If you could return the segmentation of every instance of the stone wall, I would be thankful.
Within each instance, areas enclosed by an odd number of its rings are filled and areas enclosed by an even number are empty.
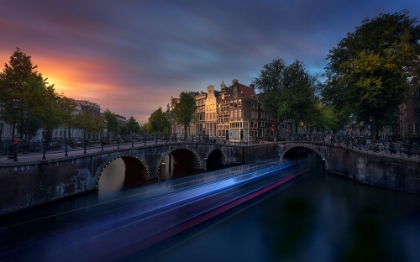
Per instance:
[[[327,171],[347,177],[361,183],[413,193],[420,193],[420,174],[419,170],[420,164],[418,158],[403,158],[397,155],[392,157],[389,155],[381,153],[382,154],[375,153],[371,151],[358,151],[346,148],[337,148],[335,154],[330,155],[328,162],[328,167]]]
[[[52,201],[73,195],[93,190],[95,189],[96,182],[94,174],[95,158],[91,156],[90,157],[74,158],[69,158],[65,161],[40,161],[35,164],[29,163],[25,164],[4,166],[0,169],[0,183],[1,187],[0,194],[0,215],[6,213]]]
[[[85,154],[81,156],[30,162],[18,162],[0,163],[0,215],[74,195],[95,190],[101,174],[108,164],[117,158],[129,158],[130,166],[138,168],[141,164],[144,168],[143,178],[155,179],[161,161],[170,152],[180,149],[190,150],[197,157],[193,165],[200,166],[202,170],[206,171],[206,159],[215,150],[221,150],[223,157],[223,163],[227,165],[281,159],[287,151],[297,147],[301,147],[313,150],[325,160],[328,172],[342,175],[361,183],[400,190],[415,193],[420,193],[420,185],[419,160],[377,154],[373,152],[359,151],[349,148],[321,143],[287,142],[279,142],[245,146],[233,145],[220,145],[200,143],[188,143],[166,144]]]
[[[64,157],[40,161],[23,162],[22,160],[17,162],[0,163],[0,215],[75,195],[96,190],[97,183],[104,169],[114,160],[118,158],[128,161],[128,167],[139,168],[139,164],[144,167],[143,177],[147,179],[156,179],[159,168],[161,162],[168,153],[181,149],[188,150],[194,155],[193,166],[206,170],[206,160],[213,150],[220,150],[223,155],[223,163],[228,165],[242,163],[246,160],[242,154],[246,151],[244,146],[232,145],[220,145],[201,143],[170,143],[150,146],[90,153],[75,157]]]

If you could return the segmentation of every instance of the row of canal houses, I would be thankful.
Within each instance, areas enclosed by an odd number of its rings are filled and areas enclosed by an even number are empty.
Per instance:
[[[253,84],[248,86],[240,83],[237,79],[233,79],[231,86],[227,87],[223,81],[220,87],[220,91],[216,90],[213,85],[209,85],[206,92],[191,92],[195,98],[197,107],[195,119],[187,129],[187,136],[191,138],[198,137],[207,137],[211,139],[224,140],[234,142],[256,143],[260,141],[269,141],[273,140],[274,134],[274,128],[276,124],[271,115],[267,114],[261,101],[260,94],[256,94],[255,89]],[[279,124],[279,134],[295,133],[295,126],[286,121]],[[185,132],[184,127],[174,122],[172,128],[172,132],[178,134],[181,138]],[[179,99],[171,97],[170,108],[174,108]]]

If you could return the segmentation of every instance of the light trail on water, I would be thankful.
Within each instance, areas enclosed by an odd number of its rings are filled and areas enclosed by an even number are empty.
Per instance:
[[[88,261],[102,259],[116,259],[129,255],[185,230],[269,191],[292,180],[306,171],[290,173],[286,171],[297,164],[293,162],[271,164],[243,172],[238,170],[241,174],[219,172],[219,176],[202,176],[198,179],[182,179],[164,182],[159,187],[153,186],[151,190],[111,200],[81,208],[55,214],[12,225],[1,230],[2,236],[14,238],[0,248],[0,258],[15,258],[19,259],[40,258],[44,261],[68,260]],[[29,236],[25,235],[25,228],[39,227],[39,232]],[[96,207],[102,207],[101,212],[92,216],[84,216],[85,212],[94,211]],[[69,221],[64,215],[78,216],[80,214],[80,218]],[[140,198],[131,204],[123,200]]]

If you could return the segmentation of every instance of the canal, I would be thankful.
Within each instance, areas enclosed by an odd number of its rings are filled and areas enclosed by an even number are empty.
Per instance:
[[[417,195],[363,185],[339,176],[323,172],[321,159],[313,153],[301,159],[303,165],[311,168],[302,178],[285,188],[281,188],[230,211],[201,225],[169,239],[147,250],[129,257],[124,261],[132,261],[144,259],[148,261],[350,261],[420,261],[420,197]]]
[[[313,152],[300,158],[299,167],[292,167],[298,171],[308,169],[300,178],[231,209],[200,224],[128,256],[117,258],[118,261],[286,261],[420,261],[420,197],[416,195],[359,184],[345,178],[323,172],[322,160]],[[142,192],[149,188],[153,189],[154,184],[133,188],[124,183],[124,167],[122,163],[116,162],[107,172],[100,183],[100,192],[50,204],[0,218],[0,259],[14,261],[13,258],[1,255],[18,251],[5,248],[12,245],[9,240],[11,234],[22,234],[18,238],[28,237],[22,244],[30,250],[38,246],[58,248],[54,241],[63,241],[59,235],[70,232],[90,232],[77,225],[86,226],[86,222],[93,212],[97,219],[104,217],[112,211],[120,209],[122,205],[131,206],[140,201]],[[37,259],[48,261],[42,250],[36,250]],[[75,224],[74,231],[60,231],[63,224],[70,229]],[[54,257],[67,256],[58,249]],[[124,243],[124,239],[117,239],[115,243]],[[95,251],[107,248],[98,245]],[[125,191],[112,193],[121,189]],[[44,230],[49,233],[43,236]],[[41,245],[36,242],[47,243]]]

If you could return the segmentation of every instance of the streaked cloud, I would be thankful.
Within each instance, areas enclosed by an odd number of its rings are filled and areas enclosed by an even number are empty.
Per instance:
[[[420,2],[411,0],[391,1],[376,0],[366,1],[323,0],[319,1],[300,0],[294,1],[132,1],[93,1],[75,0],[66,2],[49,0],[30,1],[18,0],[4,0],[0,12],[0,63],[7,63],[16,46],[32,57],[32,62],[39,66],[39,71],[53,83],[58,91],[77,99],[86,99],[100,104],[103,110],[108,109],[128,117],[133,115],[141,122],[145,122],[150,114],[160,106],[165,108],[171,96],[177,96],[182,90],[204,91],[209,84],[219,87],[223,79],[228,85],[234,77],[244,84],[249,84],[257,76],[263,65],[279,57],[290,63],[297,59],[303,61],[313,75],[322,75],[328,51],[367,17],[372,18],[382,13],[391,13],[407,9],[411,17],[420,17]]]

